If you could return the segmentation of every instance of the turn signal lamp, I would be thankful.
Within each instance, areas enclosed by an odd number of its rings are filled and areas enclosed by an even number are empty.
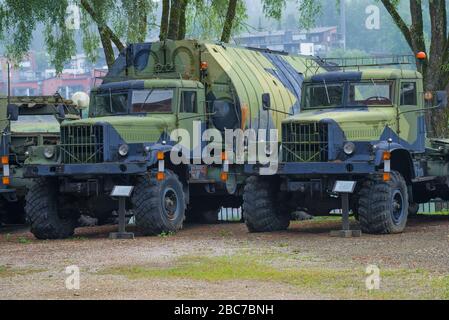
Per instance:
[[[427,54],[424,52],[419,52],[416,54],[416,58],[419,60],[423,60],[427,59]]]
[[[208,69],[208,63],[206,61],[202,61],[204,62],[201,62],[201,66],[200,67],[202,71],[204,71]]]
[[[163,172],[158,172],[156,176],[157,180],[159,181],[163,181],[165,178],[165,173]]]
[[[228,180],[228,176],[229,177],[227,172],[222,172],[221,175],[221,177],[220,177],[223,182],[226,182]]]

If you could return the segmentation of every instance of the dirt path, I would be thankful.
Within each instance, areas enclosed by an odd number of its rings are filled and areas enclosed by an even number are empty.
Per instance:
[[[61,241],[38,241],[25,229],[0,229],[0,299],[51,299],[55,298],[70,299],[299,299],[320,298],[324,299],[339,298],[434,298],[449,299],[449,217],[441,217],[426,217],[412,222],[404,234],[387,236],[374,236],[366,235],[358,239],[341,239],[328,237],[330,230],[338,228],[339,222],[323,220],[299,223],[294,223],[288,231],[269,234],[249,234],[243,224],[227,224],[211,226],[188,226],[176,236],[140,238],[123,242],[107,240],[108,233],[115,227],[81,228],[73,239]],[[381,271],[382,283],[381,291],[368,292],[365,287],[367,265],[377,265]],[[81,288],[77,291],[67,290],[65,286],[65,267],[77,265],[81,271]]]

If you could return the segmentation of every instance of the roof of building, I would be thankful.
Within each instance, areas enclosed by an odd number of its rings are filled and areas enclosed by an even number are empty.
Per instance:
[[[312,34],[322,33],[330,31],[337,29],[337,27],[335,26],[330,26],[326,27],[320,27],[314,28],[307,30],[287,30],[265,31],[257,31],[248,33],[244,33],[234,37],[235,39],[250,38],[260,37],[275,36],[285,35],[287,33],[292,33],[293,35]]]

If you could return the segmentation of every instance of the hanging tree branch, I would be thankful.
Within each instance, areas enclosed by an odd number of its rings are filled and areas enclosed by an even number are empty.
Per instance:
[[[117,36],[107,25],[103,20],[95,11],[88,1],[89,0],[81,0],[81,4],[84,10],[90,15],[92,19],[98,26],[99,32],[100,30],[100,35],[103,34],[105,42],[109,38],[115,45],[120,52],[124,50],[126,48],[125,47],[121,41]],[[103,40],[102,38],[102,42],[104,46]]]

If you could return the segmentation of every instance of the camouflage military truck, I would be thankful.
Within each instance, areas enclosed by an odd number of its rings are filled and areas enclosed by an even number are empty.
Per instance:
[[[61,143],[52,155],[45,155],[45,148],[39,147],[33,149],[27,163],[26,176],[37,180],[28,193],[26,209],[34,235],[41,239],[64,238],[73,234],[77,217],[75,207],[79,206],[95,217],[109,215],[118,205],[108,197],[114,185],[134,185],[135,190],[128,204],[131,213],[135,215],[136,225],[144,235],[155,235],[165,232],[175,232],[181,228],[185,218],[196,214],[205,217],[211,211],[216,217],[220,206],[237,207],[241,205],[241,192],[244,181],[243,166],[235,166],[227,173],[224,165],[206,165],[201,158],[203,145],[196,139],[180,141],[193,161],[176,165],[171,162],[171,151],[178,142],[170,138],[174,129],[183,129],[192,136],[201,135],[207,129],[214,128],[222,132],[226,129],[242,129],[264,127],[278,128],[286,115],[262,111],[262,94],[271,93],[273,105],[287,113],[294,113],[299,107],[302,81],[308,68],[321,69],[317,62],[307,66],[305,57],[192,40],[131,44],[120,55],[101,85],[92,91],[88,119],[63,124],[61,128]],[[195,129],[195,122],[202,125]]]
[[[356,189],[350,200],[351,207],[365,233],[380,234],[400,233],[405,229],[409,214],[416,214],[420,203],[425,203],[432,199],[438,198],[449,200],[448,168],[449,154],[449,139],[426,139],[426,112],[433,108],[444,108],[447,104],[446,92],[424,93],[422,75],[416,71],[396,69],[367,69],[360,71],[338,71],[312,76],[304,81],[301,112],[284,120],[282,126],[281,164],[277,175],[273,177],[254,176],[249,179],[244,192],[244,211],[248,228],[251,232],[263,232],[286,229],[289,225],[292,211],[298,208],[304,208],[312,215],[329,214],[331,210],[341,208],[341,201],[338,194],[332,193],[337,180],[357,181]],[[280,197],[284,206],[279,205]]]
[[[60,123],[64,120],[75,120],[80,119],[78,107],[71,101],[65,100],[58,96],[20,97],[10,97],[10,104],[6,98],[0,98],[0,102],[2,113],[9,111],[9,116],[3,117],[2,128],[2,161],[3,169],[0,189],[3,190],[1,200],[2,220],[6,223],[24,223],[24,200],[27,188],[31,180],[23,178],[23,168],[28,148],[35,146],[42,146],[48,153],[58,143]]]

